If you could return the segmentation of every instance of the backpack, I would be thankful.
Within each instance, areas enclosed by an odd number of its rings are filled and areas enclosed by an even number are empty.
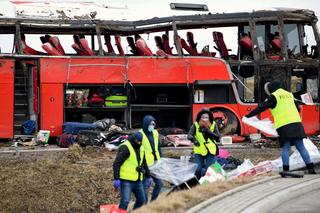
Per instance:
[[[69,146],[74,144],[76,139],[76,135],[69,134],[65,133],[63,133],[63,134],[57,137],[57,145],[62,148],[68,148]]]

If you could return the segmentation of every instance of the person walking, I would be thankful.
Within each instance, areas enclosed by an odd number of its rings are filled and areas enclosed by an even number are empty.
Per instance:
[[[217,126],[214,120],[213,115],[209,110],[203,108],[197,115],[196,120],[190,129],[187,138],[193,142],[194,150],[194,160],[197,165],[196,176],[199,179],[205,175],[207,169],[211,165],[216,161],[216,157],[219,153],[219,149],[216,143],[216,141],[220,140],[220,134]]]
[[[141,132],[143,136],[142,142],[142,146],[143,146],[145,150],[146,160],[148,166],[152,166],[156,161],[160,160],[161,156],[162,156],[160,147],[159,134],[157,130],[155,129],[156,125],[156,121],[154,117],[150,115],[146,115],[143,119]],[[152,194],[151,199],[151,201],[156,200],[163,186],[162,180],[157,178],[153,177],[152,178],[155,184]],[[144,178],[143,183],[145,192],[146,202],[148,202],[148,189],[151,185],[152,183],[151,179]]]
[[[129,139],[119,146],[118,152],[115,160],[113,165],[114,179],[114,187],[116,190],[120,188],[120,200],[119,209],[127,210],[128,205],[131,197],[131,193],[134,193],[136,200],[133,209],[141,207],[145,202],[145,195],[143,186],[142,181],[145,178],[149,179],[149,170],[147,164],[146,165],[145,152],[143,146],[141,146],[142,142],[142,136],[141,132],[135,132]]]
[[[269,97],[262,103],[248,114],[244,117],[251,117],[256,115],[268,109],[270,109],[274,119],[274,125],[278,133],[281,150],[281,155],[283,166],[283,171],[285,172],[289,171],[289,161],[290,147],[294,145],[297,149],[302,157],[307,167],[309,174],[315,174],[314,165],[311,160],[308,152],[305,147],[303,143],[303,138],[307,137],[303,126],[301,120],[299,113],[299,108],[294,99],[293,94],[281,88],[281,83],[277,81],[268,82],[264,85],[264,89],[266,93]],[[282,172],[283,178],[284,176]]]

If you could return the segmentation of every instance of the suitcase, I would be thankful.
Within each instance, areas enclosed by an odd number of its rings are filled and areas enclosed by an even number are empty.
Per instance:
[[[102,132],[101,131],[87,130],[80,130],[77,135],[76,140],[76,141],[79,145],[84,147],[87,146],[99,146],[103,145],[106,140],[106,138]]]
[[[97,125],[89,123],[72,122],[65,122],[63,125],[63,132],[68,134],[72,134],[76,135],[81,130],[95,130]]]
[[[127,106],[127,96],[125,95],[112,95],[105,98],[105,106],[110,107],[123,107]]]

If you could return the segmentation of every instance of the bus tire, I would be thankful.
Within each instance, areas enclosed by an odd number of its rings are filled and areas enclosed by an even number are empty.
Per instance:
[[[239,129],[239,122],[235,114],[230,111],[230,110],[222,108],[214,108],[210,110],[213,114],[214,115],[214,119],[219,129],[221,135],[230,135],[237,134]]]

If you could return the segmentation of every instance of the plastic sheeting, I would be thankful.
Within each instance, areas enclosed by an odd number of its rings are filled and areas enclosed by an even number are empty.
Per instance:
[[[276,137],[278,137],[278,134],[274,127],[274,124],[270,121],[272,120],[266,119],[260,120],[256,117],[249,117],[251,118],[243,117],[242,119],[243,123],[244,123],[253,127],[263,132],[273,136]]]
[[[320,162],[320,154],[318,148],[314,145],[310,139],[306,138],[307,139],[303,139],[304,145],[308,152],[313,163],[317,163]],[[290,170],[294,170],[299,169],[305,167],[305,164],[300,154],[296,148],[294,146],[294,151],[290,157],[289,164]],[[271,161],[275,172],[276,171],[282,170],[282,162],[281,158]]]
[[[151,175],[155,177],[160,179],[165,180],[175,185],[179,185],[195,177],[195,172],[198,166],[194,163],[189,162],[185,160],[176,159],[168,158],[161,158],[160,160],[150,167],[149,167]]]

